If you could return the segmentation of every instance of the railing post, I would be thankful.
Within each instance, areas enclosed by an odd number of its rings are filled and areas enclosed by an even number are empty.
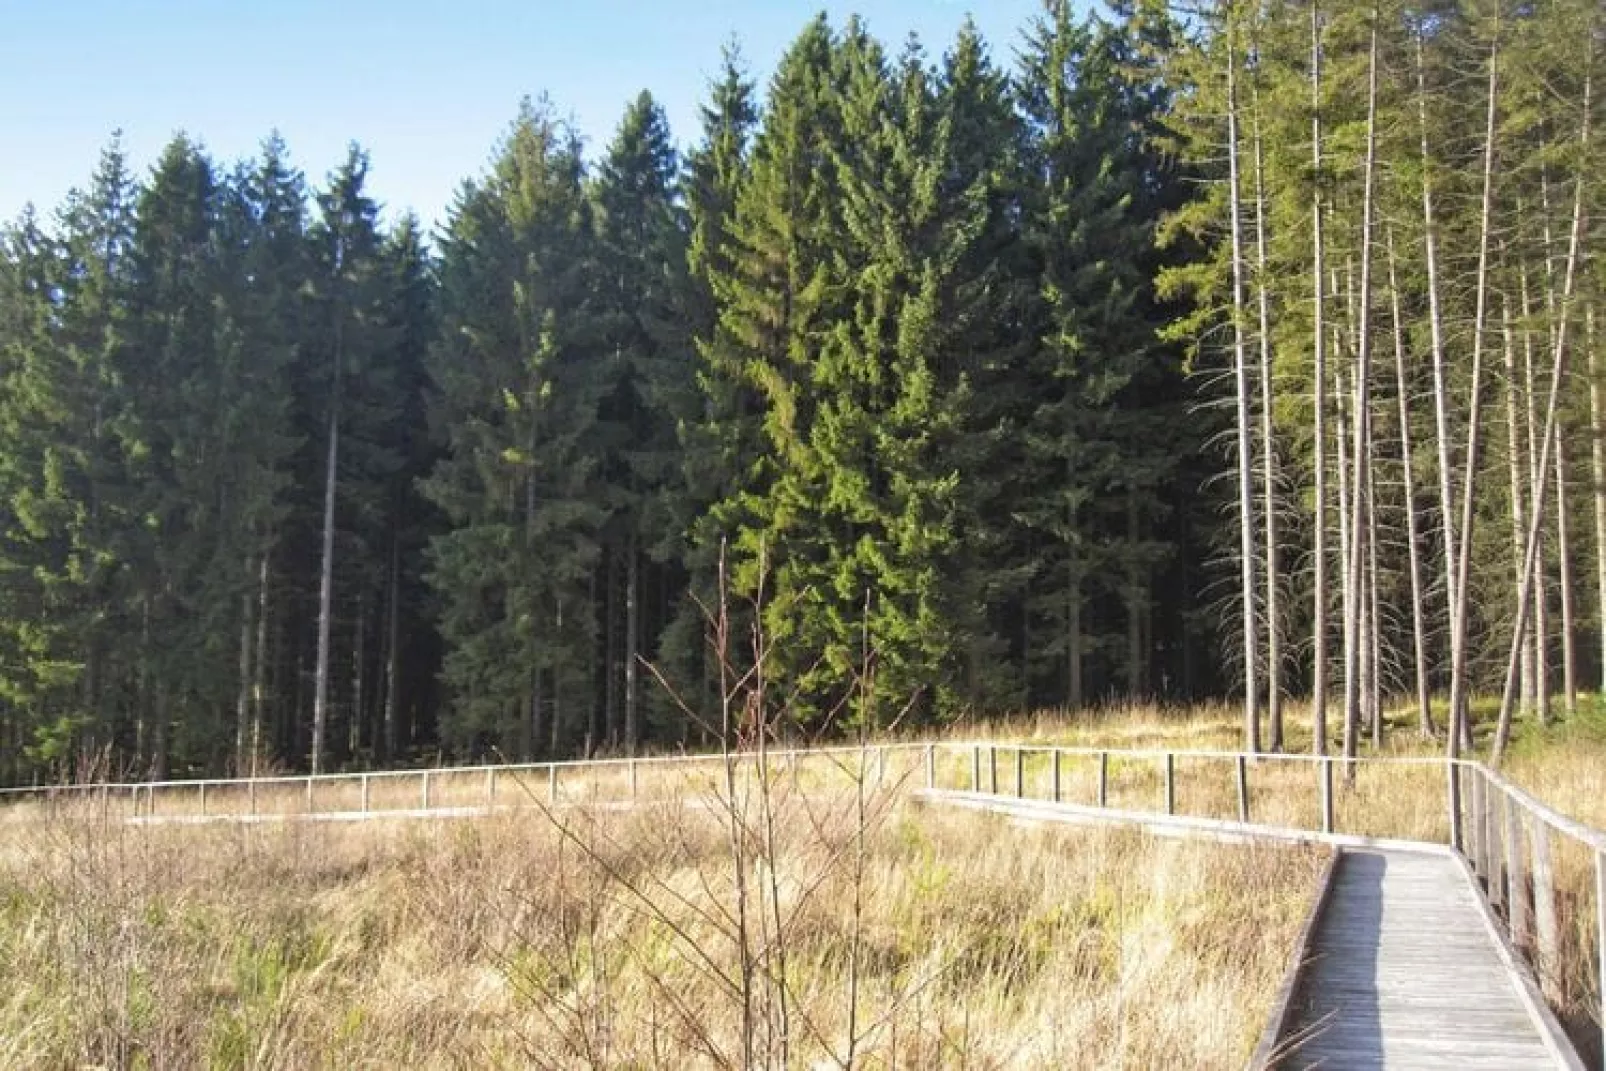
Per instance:
[[[925,785],[928,790],[935,789],[935,769],[934,744],[927,743],[924,748],[924,761]]]
[[[996,795],[998,790],[997,783],[997,745],[989,744],[989,793]]]
[[[496,776],[497,772],[494,766],[487,769],[486,788],[486,805],[487,809],[493,808],[495,804],[496,788]]]
[[[637,798],[639,789],[638,776],[638,767],[635,759],[631,758],[628,762],[628,767],[630,796],[633,801]]]
[[[878,746],[876,750],[877,758],[877,785],[885,784],[886,776],[886,750],[885,746]]]
[[[252,817],[256,817],[258,808],[257,803],[257,780],[253,778],[248,782],[249,808],[249,812]]]
[[[1164,756],[1163,766],[1164,796],[1164,808],[1167,815],[1175,815],[1175,770],[1174,755],[1168,751]]]
[[[305,813],[309,814],[313,813],[313,777],[309,775],[306,779],[305,788],[305,800],[304,809]]]
[[[1097,807],[1104,808],[1108,805],[1108,752],[1101,751],[1098,755],[1097,800]]]
[[[971,789],[973,793],[980,793],[980,745],[972,745],[971,754]]]
[[[1014,750],[1014,793],[1017,798],[1024,797],[1024,749],[1017,746]]]
[[[1335,832],[1335,822],[1333,788],[1333,766],[1331,758],[1325,757],[1320,758],[1319,766],[1322,828],[1324,833],[1330,835]]]
[[[1051,749],[1051,794],[1053,802],[1059,803],[1062,798],[1061,767],[1061,753],[1058,747]]]
[[[1508,853],[1504,844],[1503,825],[1498,816],[1504,812],[1498,801],[1505,798],[1493,783],[1485,779],[1482,804],[1485,853],[1488,860],[1488,901],[1499,910],[1507,904],[1506,893],[1509,872],[1506,863]]]
[[[1453,760],[1446,760],[1447,786],[1451,847],[1457,851],[1464,851],[1464,837],[1461,816],[1461,789],[1458,763]]]
[[[1488,866],[1486,837],[1487,825],[1483,816],[1485,788],[1481,770],[1473,769],[1470,781],[1467,822],[1470,843],[1472,847],[1472,858],[1474,873],[1488,885]]]
[[[365,814],[369,812],[371,800],[371,783],[370,775],[366,772],[361,775],[360,782],[361,797],[360,806],[361,812]]]
[[[203,780],[199,785],[199,803],[200,813],[203,818],[207,816],[207,783]]]
[[[557,803],[558,791],[558,769],[555,763],[548,764],[549,798],[549,802],[553,804]]]
[[[1522,839],[1520,810],[1516,800],[1508,795],[1503,811],[1506,828],[1505,845],[1507,864],[1506,868],[1508,885],[1508,935],[1513,946],[1525,950],[1531,945],[1531,896],[1529,891],[1525,849]]]
[[[1536,941],[1535,970],[1546,998],[1554,1003],[1558,1001],[1561,995],[1557,975],[1560,948],[1558,922],[1556,912],[1554,874],[1550,852],[1548,828],[1545,822],[1536,816],[1532,820],[1531,836],[1533,851],[1533,875]]]
[[[421,809],[426,811],[430,809],[430,771],[426,769],[422,771],[421,782]]]
[[[1247,774],[1247,757],[1241,753],[1235,757],[1235,772],[1238,818],[1239,822],[1247,824],[1250,820],[1250,805]]]

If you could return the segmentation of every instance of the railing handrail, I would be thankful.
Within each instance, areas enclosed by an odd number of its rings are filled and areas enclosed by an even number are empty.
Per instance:
[[[1572,818],[1560,812],[1482,763],[1465,760],[1455,760],[1465,767],[1476,769],[1495,787],[1537,819],[1544,822],[1556,831],[1581,842],[1596,852],[1606,854],[1606,832]]]
[[[924,741],[794,748],[741,749],[727,753],[665,754],[459,766],[455,765],[325,773],[282,774],[252,777],[80,782],[0,787],[0,796],[34,796],[65,792],[91,792],[99,790],[196,789],[200,787],[301,785],[370,779],[469,774],[533,772],[582,768],[615,767],[627,769],[633,765],[702,765],[722,762],[728,757],[743,762],[763,756],[774,758],[803,756],[856,754],[862,752],[919,750],[929,745]]]
[[[1452,766],[1478,772],[1520,806],[1558,832],[1579,841],[1598,853],[1606,853],[1606,833],[1560,812],[1476,759],[1436,756],[1369,756],[1317,755],[1305,752],[1253,752],[1216,749],[1102,747],[975,739],[832,745],[824,747],[745,749],[728,753],[668,754],[458,766],[443,766],[313,774],[285,774],[251,777],[86,782],[0,788],[0,799],[74,793],[145,791],[285,786],[322,785],[391,779],[482,774],[541,773],[580,769],[626,769],[638,766],[701,766],[726,760],[751,761],[763,754],[776,759],[875,752],[898,752],[928,748],[965,751],[980,747],[1019,753],[1160,760],[1167,756],[1205,760],[1347,764],[1374,766]]]

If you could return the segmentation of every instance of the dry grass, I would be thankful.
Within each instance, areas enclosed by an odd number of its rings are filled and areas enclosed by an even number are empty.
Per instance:
[[[739,1066],[743,1046],[731,846],[721,808],[684,808],[669,799],[628,812],[579,810],[454,822],[136,828],[73,816],[0,833],[0,960],[19,983],[0,994],[0,1062],[15,1067],[128,1066],[173,1067]],[[870,792],[862,824],[852,793],[775,791],[773,868],[779,907],[764,932],[755,969],[785,983],[755,987],[754,1060],[774,1065],[895,1067],[1224,1066],[1243,1060],[1268,1009],[1322,860],[1316,852],[1156,841],[1125,832],[1023,830],[971,815],[905,812],[891,791]],[[788,1037],[776,1036],[775,999],[784,992]],[[749,874],[768,882],[763,857]]]
[[[1242,1060],[1259,1029],[1321,861],[1314,852],[1155,841],[1128,832],[1018,830],[975,815],[906,810],[898,789],[923,778],[921,751],[905,750],[861,784],[847,764],[823,759],[782,767],[766,810],[744,791],[733,808],[719,790],[721,767],[640,766],[633,792],[626,766],[563,772],[554,808],[544,773],[502,778],[495,799],[524,811],[463,821],[127,827],[116,808],[8,809],[0,817],[0,961],[21,984],[0,988],[0,1066],[463,1066],[808,1067],[1227,1066]],[[1575,720],[1545,729],[1523,725],[1505,772],[1547,803],[1588,823],[1606,823],[1606,708],[1592,701]],[[1074,720],[1047,714],[992,728],[994,739],[1117,749],[1234,749],[1239,741],[1236,709],[1144,710]],[[1335,799],[1340,830],[1442,840],[1446,833],[1442,770],[1367,766]],[[1562,840],[1555,846],[1566,962],[1557,967],[1558,1003],[1586,1037],[1599,1006],[1590,975],[1595,937],[1591,858]],[[1318,819],[1315,768],[1270,760],[1250,767],[1254,820],[1313,827]],[[1232,762],[1182,755],[1175,770],[1179,812],[1231,818],[1236,810]],[[1161,765],[1150,759],[1111,760],[1109,804],[1153,811],[1163,798]],[[480,773],[435,775],[429,796],[434,806],[480,806],[491,789]],[[418,778],[374,778],[369,806],[401,809],[421,803]],[[1060,772],[1064,798],[1092,802],[1097,764],[1067,757]],[[971,778],[969,750],[939,749],[939,782],[962,788]],[[1020,769],[1026,794],[1046,798],[1052,778],[1046,755],[1030,755]],[[305,789],[291,783],[257,801],[264,814],[303,810]],[[1398,714],[1388,754],[1437,754]],[[362,802],[346,784],[317,806],[356,809]],[[1290,712],[1290,747],[1306,749],[1310,737],[1298,709]],[[195,813],[199,798],[162,798],[164,813]],[[998,785],[1013,788],[1013,755],[999,751]],[[245,809],[214,794],[209,810]],[[952,737],[975,738],[981,726],[959,726]]]

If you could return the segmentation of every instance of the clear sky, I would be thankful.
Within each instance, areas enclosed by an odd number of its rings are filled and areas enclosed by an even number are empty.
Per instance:
[[[734,36],[762,87],[784,48],[814,13],[825,8],[837,25],[855,10],[894,52],[913,31],[933,57],[943,52],[969,11],[1001,63],[1012,64],[1021,31],[1040,9],[1040,0],[635,0],[151,0],[0,0],[0,220],[13,220],[27,202],[51,211],[71,187],[85,183],[113,129],[121,129],[132,163],[142,174],[174,132],[184,131],[224,161],[252,155],[267,132],[278,128],[310,182],[320,184],[354,138],[372,152],[371,189],[390,214],[410,206],[428,223],[439,223],[459,181],[480,171],[522,97],[548,93],[560,113],[574,117],[594,156],[606,143],[626,103],[645,87],[664,105],[677,142],[685,146],[697,136],[697,107],[719,66],[721,45]]]

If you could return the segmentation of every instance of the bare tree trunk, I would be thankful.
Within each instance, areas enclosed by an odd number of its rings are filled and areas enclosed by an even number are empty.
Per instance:
[[[259,560],[256,629],[256,650],[253,669],[251,721],[249,747],[249,776],[257,776],[257,765],[262,753],[262,730],[266,700],[266,669],[268,658],[269,583],[270,579],[269,554],[265,551]]]
[[[353,634],[353,658],[352,697],[347,736],[348,755],[354,756],[360,751],[364,716],[364,670],[366,621],[363,595],[359,594]]]
[[[1237,407],[1240,556],[1244,674],[1244,715],[1245,749],[1251,753],[1260,752],[1260,728],[1258,702],[1255,571],[1251,429],[1247,355],[1244,325],[1245,295],[1237,89],[1237,58],[1232,17],[1229,9],[1227,35],[1227,122],[1232,273],[1233,356]]]
[[[1145,644],[1149,598],[1147,570],[1140,557],[1139,548],[1142,532],[1137,493],[1136,489],[1129,489],[1127,496],[1127,539],[1131,549],[1127,580],[1126,606],[1127,610],[1127,677],[1129,701],[1135,704],[1144,700],[1149,694],[1148,671]]]
[[[1432,180],[1432,157],[1429,143],[1424,45],[1420,30],[1415,41],[1422,209],[1424,220],[1424,254],[1429,305],[1430,347],[1434,387],[1435,428],[1440,521],[1443,544],[1443,562],[1452,665],[1458,661],[1460,638],[1454,626],[1460,615],[1456,564],[1459,560],[1453,486],[1452,435],[1449,423],[1450,391],[1446,370],[1445,336],[1440,294],[1437,246],[1437,223]],[[1447,722],[1453,736],[1458,724],[1453,706]]]
[[[1576,714],[1578,685],[1577,664],[1575,582],[1571,552],[1569,484],[1570,480],[1570,464],[1566,447],[1567,435],[1558,428],[1555,450],[1557,552],[1562,623],[1561,630],[1563,673],[1564,709],[1569,717]],[[1557,328],[1557,298],[1554,265],[1551,203],[1547,169],[1541,165],[1541,184],[1544,261],[1546,281],[1546,308],[1548,315],[1550,343],[1554,347]]]
[[[1084,642],[1079,567],[1073,564],[1073,573],[1067,590],[1066,647],[1067,705],[1072,711],[1081,708],[1085,702],[1083,667],[1084,659]]]
[[[1359,644],[1361,640],[1359,626],[1366,525],[1364,518],[1370,424],[1370,386],[1372,346],[1372,240],[1375,212],[1378,70],[1378,10],[1374,3],[1370,13],[1367,115],[1360,250],[1360,288],[1357,329],[1355,401],[1353,423],[1355,472],[1350,485],[1355,500],[1351,510],[1350,557],[1348,582],[1355,594],[1345,629],[1346,665],[1345,698],[1345,755],[1352,758],[1356,753],[1356,730],[1360,713]]]
[[[1315,458],[1313,617],[1313,675],[1312,693],[1313,753],[1320,755],[1327,753],[1326,701],[1327,697],[1328,613],[1326,524],[1327,518],[1326,427],[1326,296],[1322,190],[1323,172],[1322,98],[1322,25],[1318,0],[1310,4],[1311,34],[1311,94],[1313,175],[1312,194],[1312,282],[1314,301],[1314,318],[1312,336],[1314,355],[1313,391]]]
[[[1569,718],[1577,714],[1578,680],[1576,638],[1576,612],[1574,588],[1575,579],[1572,564],[1571,529],[1569,499],[1570,464],[1567,452],[1567,433],[1558,427],[1555,444],[1556,515],[1561,621],[1564,709]]]
[[[1506,302],[1502,299],[1502,342],[1503,360],[1506,376],[1506,410],[1508,458],[1509,502],[1513,596],[1518,596],[1523,584],[1524,538],[1527,495],[1522,482],[1521,442],[1518,398],[1519,381],[1516,367],[1514,334]],[[1521,694],[1524,712],[1531,710],[1535,693],[1534,682],[1535,663],[1533,646],[1525,644],[1520,666]]]
[[[242,773],[248,766],[248,748],[250,744],[250,708],[252,668],[253,615],[254,601],[250,592],[246,591],[241,597],[241,617],[239,655],[239,680],[236,704],[236,716],[234,758],[235,775]],[[249,556],[244,563],[246,576],[251,576],[254,571]]]
[[[633,527],[629,536],[627,549],[625,671],[625,746],[627,754],[634,754],[640,738],[639,711],[639,592],[640,583],[637,535]]]
[[[1597,611],[1600,649],[1599,655],[1600,691],[1606,692],[1606,411],[1596,332],[1595,308],[1592,303],[1586,310],[1585,323],[1589,381],[1592,497],[1596,550]]]
[[[559,643],[554,644],[549,661],[551,672],[551,706],[549,754],[555,758],[559,755],[564,725],[563,715],[561,667],[559,662],[564,625],[564,609],[561,596],[556,599],[555,616],[555,633]]]
[[[1528,468],[1529,508],[1537,514],[1541,544],[1538,555],[1533,627],[1530,638],[1534,665],[1532,702],[1541,724],[1548,724],[1550,716],[1549,614],[1544,546],[1545,526],[1545,499],[1538,490],[1543,484],[1538,469],[1541,453],[1537,437],[1538,419],[1534,409],[1537,396],[1532,321],[1534,311],[1530,297],[1526,265],[1520,270],[1520,285],[1523,314],[1524,385],[1523,390]],[[1550,345],[1554,346],[1554,323],[1552,325]]]
[[[1460,537],[1456,568],[1456,588],[1458,595],[1452,626],[1452,657],[1450,691],[1451,728],[1447,752],[1452,759],[1459,756],[1463,746],[1471,748],[1471,729],[1467,698],[1467,634],[1469,623],[1468,600],[1464,597],[1469,583],[1476,480],[1481,432],[1481,380],[1489,291],[1489,253],[1492,227],[1498,92],[1499,25],[1489,51],[1487,103],[1479,232],[1479,248],[1473,333],[1472,374],[1460,525]]]
[[[619,745],[622,738],[622,722],[618,694],[619,690],[617,620],[617,555],[610,551],[604,554],[604,686],[603,690],[605,733],[607,743],[610,747]]]
[[[1388,233],[1389,291],[1394,344],[1400,444],[1401,448],[1404,507],[1405,511],[1413,636],[1413,660],[1420,734],[1426,739],[1434,733],[1427,659],[1426,620],[1420,534],[1417,516],[1414,452],[1410,421],[1410,402],[1405,353],[1405,333],[1398,280],[1393,228]]]
[[[1280,569],[1276,498],[1276,469],[1270,307],[1264,163],[1258,82],[1251,80],[1252,125],[1255,202],[1256,267],[1262,447],[1262,506],[1265,544],[1264,598],[1267,641],[1267,718],[1270,750],[1283,751],[1281,616],[1279,604]]]
[[[1368,437],[1366,445],[1366,523],[1365,541],[1367,549],[1367,645],[1365,652],[1368,660],[1366,681],[1368,690],[1369,719],[1373,748],[1381,748],[1384,736],[1383,716],[1384,712],[1381,607],[1378,567],[1377,517],[1375,479],[1375,446],[1370,433],[1371,420],[1368,420]]]
[[[1534,502],[1543,503],[1547,493],[1546,483],[1551,463],[1551,447],[1556,438],[1561,388],[1565,378],[1570,315],[1586,222],[1584,172],[1581,168],[1575,182],[1571,230],[1552,360],[1552,365],[1539,464],[1539,484],[1533,490]],[[1525,549],[1524,582],[1519,594],[1517,615],[1491,760],[1495,765],[1501,761],[1510,736],[1517,678],[1517,664],[1537,582],[1539,540],[1542,509],[1530,510],[1528,537]],[[1581,160],[1587,160],[1591,134],[1592,79],[1586,72],[1583,85],[1582,116],[1579,139]],[[1585,68],[1587,73],[1593,56],[1590,50],[1586,55]]]
[[[1350,584],[1351,541],[1350,534],[1355,521],[1352,511],[1350,441],[1353,418],[1353,374],[1346,376],[1340,370],[1335,386],[1335,445],[1334,452],[1338,481],[1338,537],[1341,616],[1347,623],[1355,611],[1355,593]],[[1345,753],[1344,739],[1347,734],[1346,727],[1340,724],[1340,752]],[[1342,352],[1335,339],[1334,350]]]
[[[397,737],[400,627],[399,622],[400,579],[399,572],[399,536],[393,533],[388,595],[386,632],[385,699],[383,718],[383,737],[384,759],[393,760],[397,752]]]
[[[328,711],[329,673],[332,621],[334,545],[334,533],[339,433],[338,406],[332,398],[330,405],[322,538],[322,560],[320,574],[318,634],[315,674],[313,722],[310,755],[311,772],[316,775],[322,771]],[[335,387],[338,391],[338,357]]]

